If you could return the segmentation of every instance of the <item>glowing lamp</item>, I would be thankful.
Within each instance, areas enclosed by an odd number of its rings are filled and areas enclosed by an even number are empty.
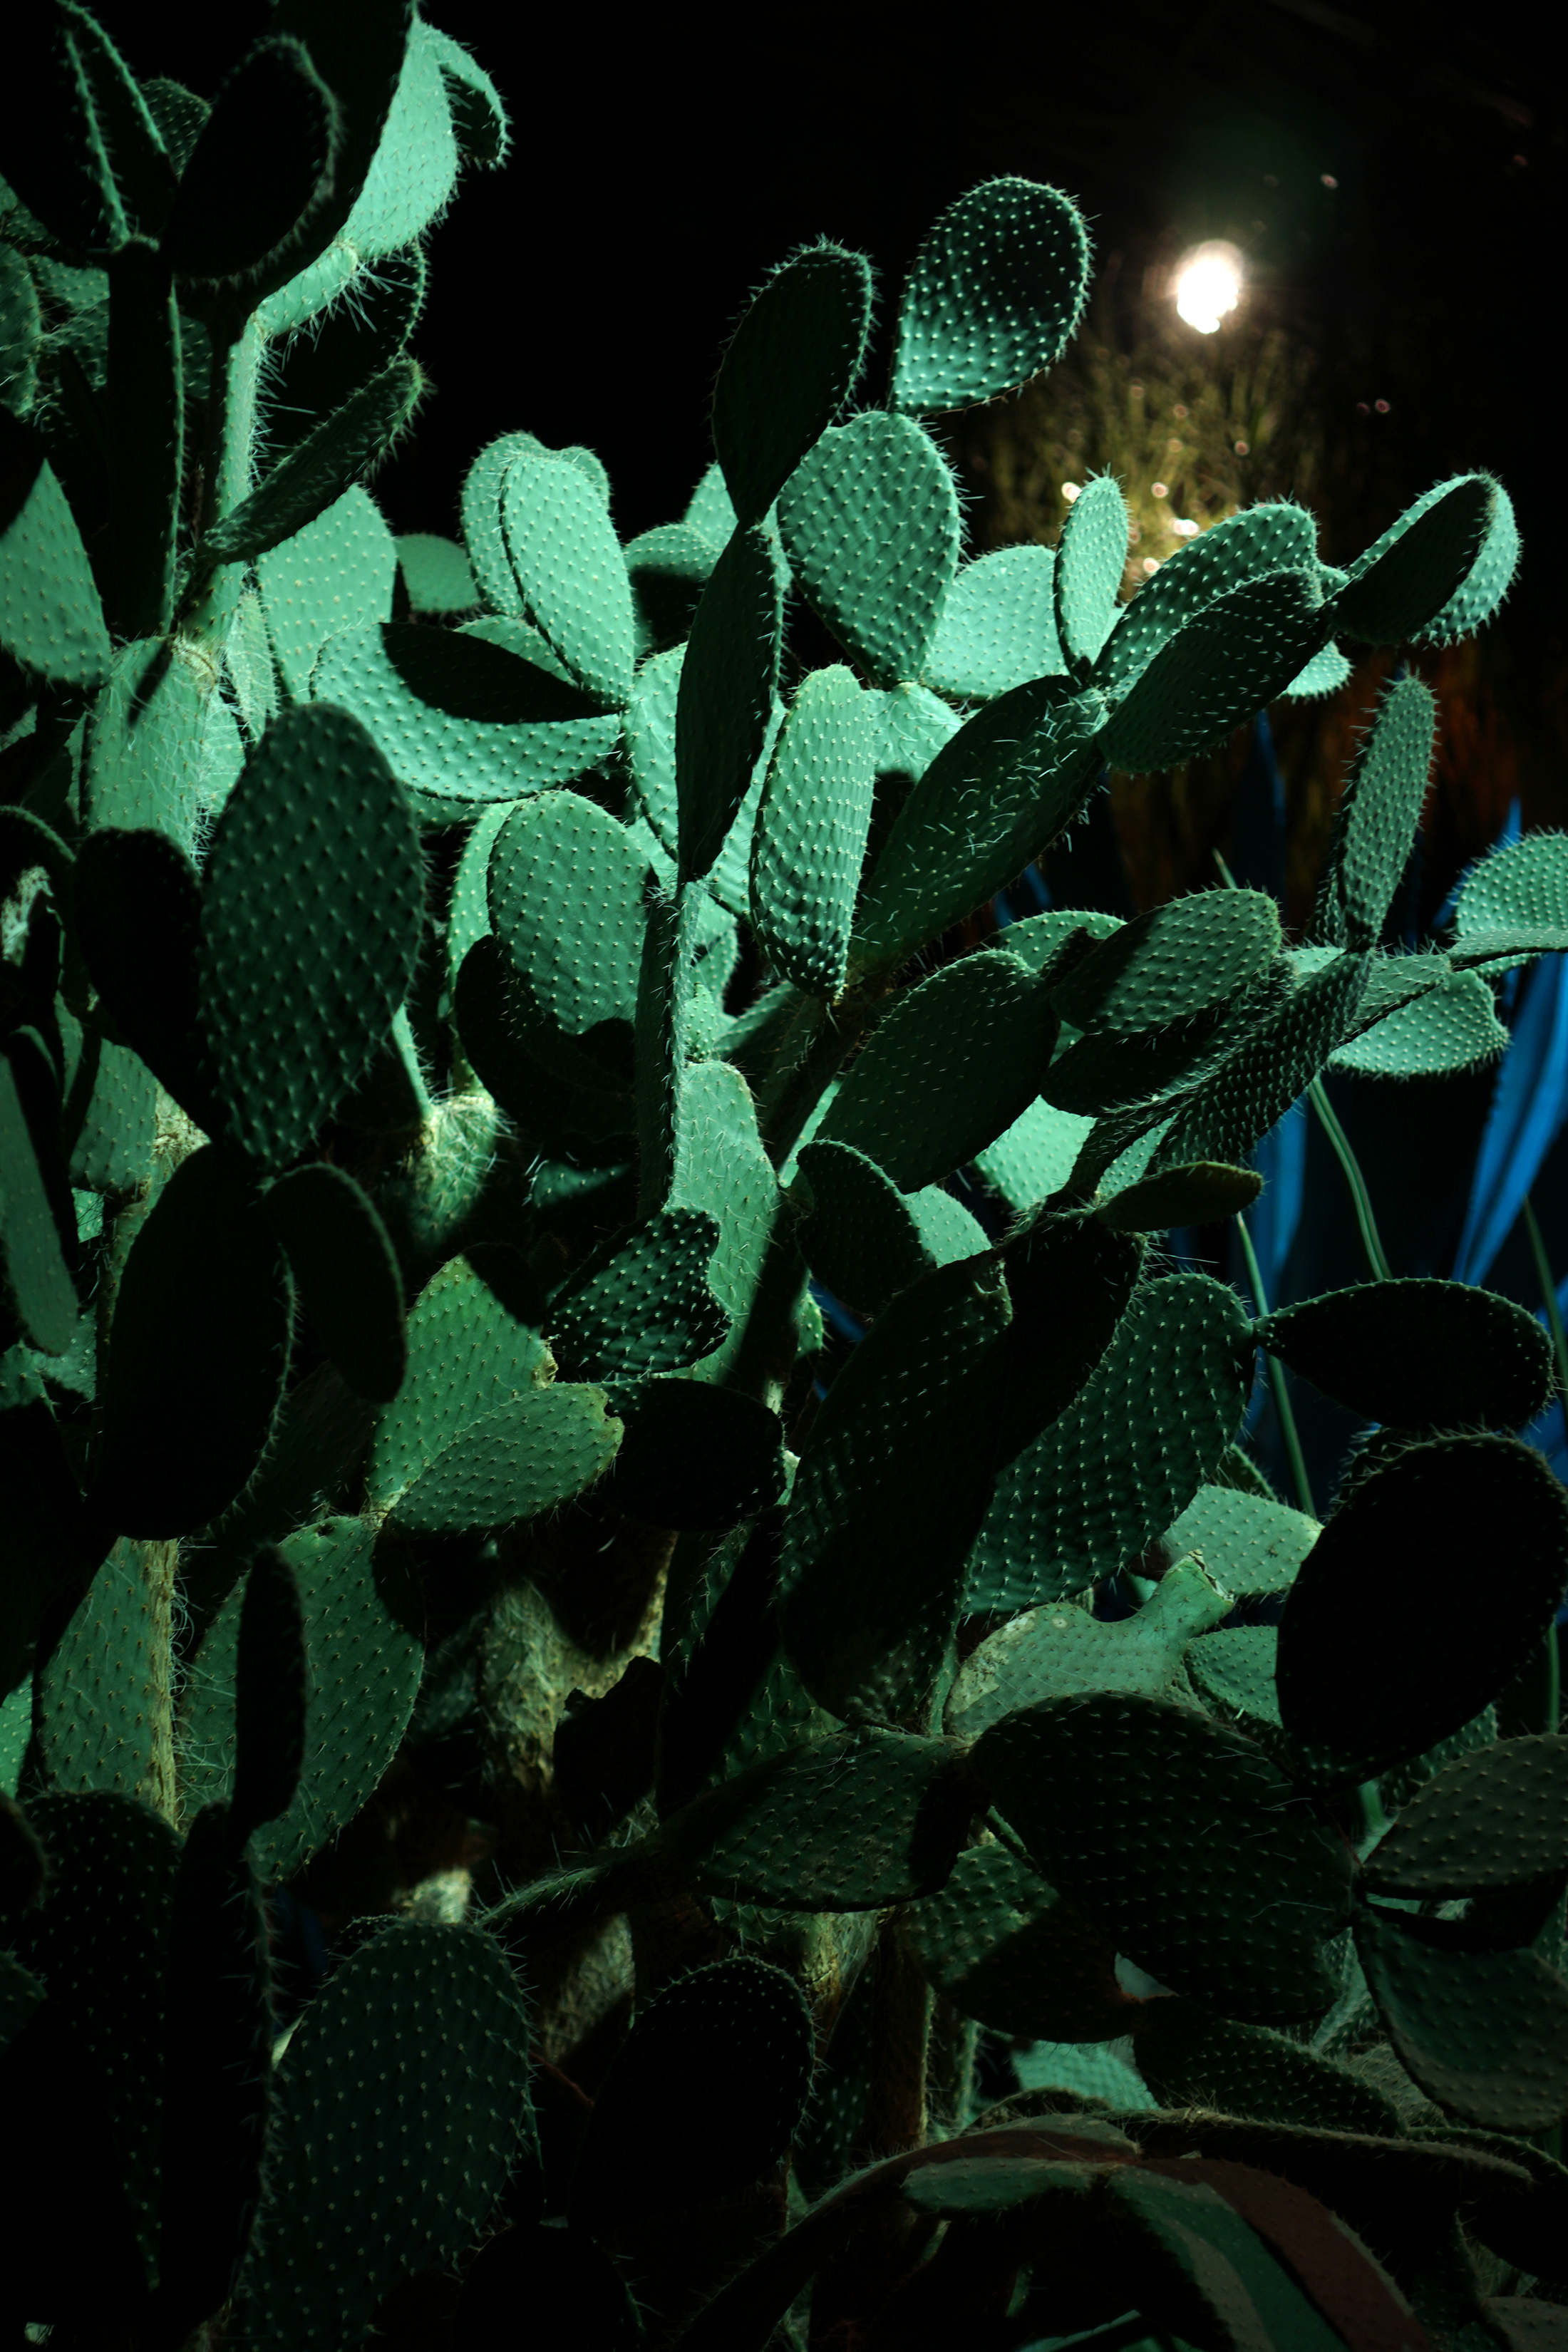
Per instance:
[[[1177,314],[1201,333],[1216,332],[1222,318],[1237,306],[1243,281],[1242,256],[1235,246],[1224,240],[1210,240],[1191,249],[1178,264],[1173,279]]]

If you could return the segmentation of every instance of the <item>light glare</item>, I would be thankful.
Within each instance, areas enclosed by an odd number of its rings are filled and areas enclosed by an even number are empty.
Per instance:
[[[1176,309],[1181,319],[1204,334],[1216,331],[1223,317],[1237,307],[1243,283],[1242,257],[1236,247],[1223,240],[1211,240],[1192,249],[1179,263],[1175,277]]]

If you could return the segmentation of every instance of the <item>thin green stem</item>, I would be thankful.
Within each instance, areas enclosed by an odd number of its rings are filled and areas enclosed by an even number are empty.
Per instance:
[[[1321,1077],[1313,1077],[1306,1091],[1346,1175],[1364,1252],[1373,1279],[1391,1280],[1391,1268],[1384,1250],[1365,1182],[1352,1150],[1328,1097]]]
[[[1556,1286],[1540,1228],[1528,1192],[1521,1205],[1538,1277],[1542,1289],[1557,1365],[1559,1383],[1568,1411],[1568,1341],[1558,1303]]]
[[[1265,1360],[1292,1479],[1300,1509],[1307,1517],[1315,1517],[1314,1504],[1282,1364],[1266,1349]],[[1237,1213],[1236,1221],[1254,1298],[1257,1316],[1259,1319],[1269,1312],[1259,1265],[1243,1214]]]

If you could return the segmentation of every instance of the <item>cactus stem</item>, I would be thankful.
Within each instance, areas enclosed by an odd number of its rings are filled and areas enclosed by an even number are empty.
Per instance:
[[[1289,1393],[1284,1365],[1266,1349],[1265,1360],[1282,1437],[1300,1507],[1308,1517],[1315,1517],[1315,1508],[1307,1470]],[[1243,1214],[1238,1213],[1236,1219],[1258,1318],[1261,1318],[1269,1312],[1258,1263]]]

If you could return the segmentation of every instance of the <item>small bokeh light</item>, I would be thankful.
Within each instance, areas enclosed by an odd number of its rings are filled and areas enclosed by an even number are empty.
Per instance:
[[[1243,283],[1242,255],[1235,246],[1224,240],[1209,240],[1189,250],[1178,263],[1173,278],[1177,315],[1201,333],[1217,331],[1223,317],[1237,306]]]

